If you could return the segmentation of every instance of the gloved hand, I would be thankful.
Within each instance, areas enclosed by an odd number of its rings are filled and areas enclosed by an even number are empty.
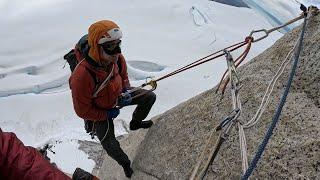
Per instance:
[[[119,115],[120,111],[118,108],[112,108],[110,109],[109,109],[106,111],[107,115],[108,120],[109,119],[113,119],[117,117]]]
[[[122,91],[122,93],[126,93],[128,90],[128,88],[123,88]]]
[[[121,107],[129,105],[132,101],[132,99],[131,94],[127,91],[123,93],[118,97],[118,101],[117,105]]]

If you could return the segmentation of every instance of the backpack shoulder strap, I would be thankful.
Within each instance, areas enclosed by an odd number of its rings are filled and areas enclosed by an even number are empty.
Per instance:
[[[118,70],[119,68],[119,73],[121,73],[122,69],[122,65],[120,61],[122,60],[118,60],[117,62]]]
[[[114,69],[114,65],[113,65],[110,73],[106,78],[99,86],[96,90],[94,94],[92,95],[95,97],[97,97],[97,94],[105,87],[106,87],[109,82],[109,81],[113,75]]]
[[[95,87],[94,92],[96,92],[98,88],[99,82],[98,78],[96,76],[95,72],[92,72],[94,71],[89,68],[85,67],[86,70],[88,71],[92,78],[95,84]]]

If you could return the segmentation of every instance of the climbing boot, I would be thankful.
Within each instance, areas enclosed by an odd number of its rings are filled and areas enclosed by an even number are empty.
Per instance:
[[[143,121],[138,123],[132,122],[130,122],[130,130],[136,130],[141,128],[146,129],[150,128],[153,124],[154,123],[150,120],[146,121]]]

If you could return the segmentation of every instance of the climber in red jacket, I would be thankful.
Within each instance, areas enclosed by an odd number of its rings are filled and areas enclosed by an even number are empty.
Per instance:
[[[0,179],[3,180],[71,180],[71,178],[55,167],[47,160],[43,156],[38,150],[30,146],[26,146],[18,139],[14,133],[10,132],[3,132],[0,127]],[[74,173],[72,179],[77,180],[77,179],[86,180],[94,180],[98,178],[85,171],[79,168],[77,168]]]

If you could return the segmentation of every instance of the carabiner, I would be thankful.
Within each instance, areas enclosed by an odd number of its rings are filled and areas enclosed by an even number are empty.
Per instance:
[[[151,87],[150,91],[154,91],[157,87],[157,82],[154,80],[150,80],[147,84],[151,86],[152,88]]]
[[[151,77],[147,77],[146,79],[146,83],[142,84],[140,87],[140,88],[144,88],[146,86],[150,85],[152,88],[151,87],[150,91],[154,91],[157,87],[157,81],[152,79],[152,78]],[[148,83],[148,79],[151,79],[149,82]]]
[[[268,37],[269,33],[269,31],[265,29],[260,29],[262,30],[255,30],[251,31],[250,35],[248,36],[251,37],[253,38],[253,40],[252,42],[257,42],[267,37]],[[264,32],[265,34],[266,35],[259,37],[261,38],[254,38],[252,35],[255,33],[259,33],[260,32]]]

